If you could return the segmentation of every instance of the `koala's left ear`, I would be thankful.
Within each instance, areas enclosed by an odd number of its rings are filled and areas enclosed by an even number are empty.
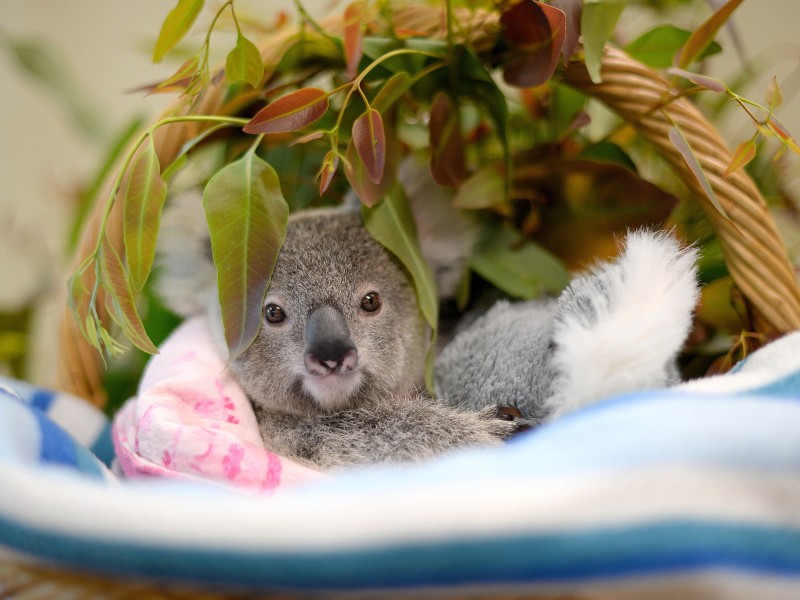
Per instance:
[[[468,262],[477,238],[478,228],[473,218],[451,206],[453,192],[436,184],[431,175],[428,163],[424,156],[413,153],[403,160],[398,169],[398,178],[406,193],[415,222],[422,254],[433,270],[440,298],[447,299],[455,297],[460,282],[467,268]]]

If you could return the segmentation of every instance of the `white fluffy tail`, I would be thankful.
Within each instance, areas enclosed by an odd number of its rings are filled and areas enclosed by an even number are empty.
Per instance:
[[[677,376],[674,361],[690,329],[693,310],[699,294],[695,265],[697,253],[694,248],[682,250],[672,235],[637,230],[627,236],[624,252],[616,261],[595,267],[591,272],[575,279],[559,299],[556,318],[552,364],[558,374],[552,388],[556,392],[547,400],[552,418],[570,412],[610,395],[643,389],[663,387],[675,382]]]

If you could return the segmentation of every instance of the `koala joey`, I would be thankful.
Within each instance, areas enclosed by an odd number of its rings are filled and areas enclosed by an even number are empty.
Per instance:
[[[470,410],[440,403],[421,392],[427,336],[410,280],[396,260],[367,233],[356,210],[339,208],[303,211],[290,216],[285,242],[279,254],[263,306],[263,323],[253,345],[229,365],[233,374],[250,398],[265,446],[274,452],[320,468],[333,468],[365,463],[413,461],[461,446],[497,444],[520,429],[511,412],[494,406]],[[170,306],[184,317],[202,312],[209,316],[218,339],[222,339],[214,268],[210,261],[209,243],[197,193],[193,198],[176,200],[164,220],[161,291]],[[219,349],[225,355],[224,342]]]

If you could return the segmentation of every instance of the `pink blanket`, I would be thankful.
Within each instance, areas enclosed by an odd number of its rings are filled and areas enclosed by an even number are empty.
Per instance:
[[[270,493],[280,487],[325,477],[322,473],[264,449],[250,403],[243,391],[225,369],[225,363],[214,348],[206,320],[198,317],[185,322],[168,338],[146,367],[136,398],[130,399],[116,415],[113,425],[113,438],[120,468],[125,475],[209,480],[228,483],[253,492]]]

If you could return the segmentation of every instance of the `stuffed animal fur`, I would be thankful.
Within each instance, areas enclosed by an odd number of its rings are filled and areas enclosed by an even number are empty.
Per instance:
[[[558,298],[518,303],[500,302],[452,341],[438,358],[436,369],[437,392],[442,401],[453,406],[481,406],[493,399],[499,399],[517,408],[525,419],[534,424],[563,415],[610,395],[644,389],[665,387],[679,381],[675,359],[689,331],[698,294],[695,267],[697,253],[693,248],[681,249],[676,239],[667,233],[643,231],[632,232],[626,238],[624,250],[615,261],[598,265],[587,273],[576,278]]]

